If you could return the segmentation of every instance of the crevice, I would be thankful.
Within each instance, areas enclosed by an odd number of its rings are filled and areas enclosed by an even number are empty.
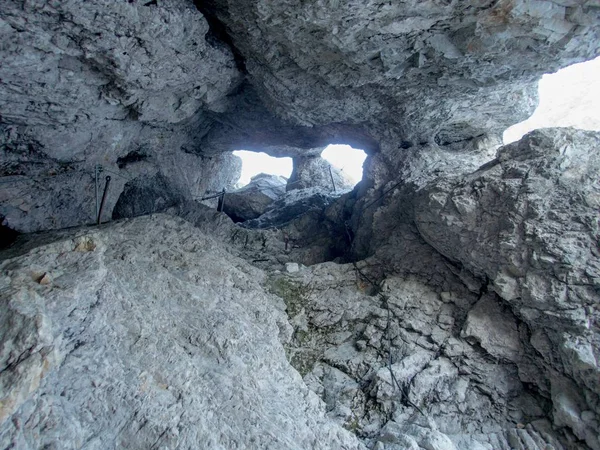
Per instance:
[[[246,66],[245,58],[240,50],[236,46],[233,41],[226,26],[218,17],[216,12],[216,8],[210,1],[194,0],[194,3],[197,9],[203,14],[209,25],[209,31],[205,37],[207,43],[212,46],[216,47],[223,43],[231,49],[237,69],[242,73],[246,75],[248,72]]]
[[[19,233],[8,226],[5,222],[5,217],[0,214],[0,249],[8,248],[10,246],[18,239]]]

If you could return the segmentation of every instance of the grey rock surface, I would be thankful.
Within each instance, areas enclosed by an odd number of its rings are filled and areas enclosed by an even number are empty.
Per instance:
[[[115,194],[107,206],[111,211],[125,183],[149,170],[161,172],[172,184],[184,183],[183,194],[187,200],[230,185],[216,181],[229,178],[228,161],[220,160],[221,173],[207,159],[241,147],[297,156],[331,143],[348,143],[374,154],[383,149],[379,167],[396,167],[408,148],[423,148],[434,143],[443,147],[497,134],[530,113],[535,105],[535,82],[541,74],[598,55],[598,8],[583,2],[484,2],[475,4],[406,1],[398,4],[321,2],[310,4],[216,0],[196,2],[202,13],[189,0],[163,0],[148,4],[141,1],[112,3],[72,0],[56,3],[7,1],[0,12],[0,57],[0,145],[2,153],[2,183],[9,186],[0,200],[0,212],[15,229],[27,232],[75,225],[94,221],[94,202],[89,180],[96,163],[114,170],[130,155],[147,155],[146,168],[130,175],[119,170],[124,182],[114,184]],[[411,165],[418,170],[420,158],[412,159]]]
[[[261,228],[280,227],[308,213],[313,212],[320,215],[325,214],[326,208],[332,204],[337,200],[338,196],[332,192],[329,188],[324,189],[320,187],[314,188],[307,188],[289,191],[277,201],[273,203],[267,211],[257,219],[244,223],[244,226],[250,228]]]
[[[161,175],[147,178],[138,178],[125,184],[124,189],[115,205],[112,214],[112,219],[118,219],[150,214],[162,211],[181,202],[183,199],[168,185],[168,181]]]
[[[317,188],[308,188],[289,191],[279,200],[273,203],[265,213],[256,219],[244,222],[241,226],[250,230],[264,231],[273,230],[278,233],[279,238],[284,244],[284,254],[293,261],[309,265],[334,260],[342,260],[347,252],[349,243],[349,236],[342,220],[342,211],[344,207],[344,197],[331,193],[329,189]]]
[[[0,363],[0,447],[26,449],[53,448],[199,448],[364,449],[355,437],[325,416],[324,405],[305,385],[286,359],[282,343],[289,339],[290,329],[281,299],[265,293],[260,284],[265,275],[183,220],[158,214],[89,230],[78,230],[52,235],[54,242],[41,246],[33,245],[21,255],[1,262],[2,301]]]
[[[600,394],[600,369],[598,365],[600,342],[597,330],[600,274],[600,254],[598,250],[598,208],[600,204],[600,161],[598,154],[600,136],[596,133],[564,129],[548,129],[531,132],[520,141],[499,149],[497,158],[470,175],[441,180],[425,188],[416,204],[416,223],[422,236],[444,255],[463,264],[471,272],[488,278],[494,290],[519,319],[528,326],[529,342],[541,356],[538,362],[546,373],[542,376],[521,370],[520,378],[534,384],[553,401],[555,425],[571,427],[576,436],[593,448],[600,448],[597,401],[591,400]],[[491,353],[507,357],[519,351],[514,336],[515,323],[494,328],[494,335],[486,335],[487,321],[503,316],[501,311],[482,306],[481,311],[473,310],[463,334],[472,334]],[[483,309],[489,318],[482,321]],[[592,421],[583,418],[590,414],[594,416]]]
[[[259,220],[248,221],[242,224],[236,224],[225,214],[197,202],[186,202],[177,206],[169,208],[164,212],[180,217],[224,243],[230,251],[259,267],[274,270],[285,270],[287,263],[297,263],[309,265],[331,260],[344,255],[348,242],[344,235],[344,229],[336,222],[337,214],[336,206],[326,209],[320,207],[302,211],[299,207],[297,215],[285,222],[263,228],[249,228],[247,225]]]
[[[233,192],[226,194],[223,211],[235,221],[240,222],[257,218],[263,214],[268,210],[272,203],[280,199],[285,193],[285,189],[287,180],[280,176],[261,173],[252,178],[249,184]]]
[[[99,164],[120,174],[122,178],[113,177],[113,194],[108,200],[107,209],[111,211],[125,183],[139,175],[160,171],[173,184],[184,183],[183,194],[198,196],[217,184],[219,189],[236,183],[216,183],[235,167],[220,156],[219,167],[198,156],[198,141],[211,125],[208,115],[224,109],[228,93],[241,81],[231,52],[225,45],[212,45],[204,39],[209,30],[208,24],[192,3],[185,0],[161,0],[160,5],[145,6],[143,2],[84,2],[73,0],[56,3],[5,1],[0,14],[0,155],[1,171],[0,212],[14,229],[26,232],[67,227],[95,221],[93,178],[95,164]],[[145,155],[144,161],[120,167],[129,155]]]
[[[380,123],[385,130],[394,129],[407,140],[453,142],[490,132],[501,132],[509,125],[525,119],[532,111],[536,96],[533,84],[542,73],[550,72],[562,65],[592,58],[598,54],[598,11],[588,3],[577,1],[562,2],[498,1],[467,2],[405,1],[386,3],[373,0],[360,2],[353,1],[281,2],[270,0],[210,0],[203,3],[202,10],[217,17],[224,25],[237,51],[242,55],[253,84],[270,109],[298,124],[317,125],[336,123]]]
[[[536,104],[535,83],[543,73],[600,55],[600,9],[594,0],[397,1],[286,0],[30,1],[5,0],[0,11],[0,232],[4,234],[66,228],[95,222],[94,168],[99,164],[112,179],[104,217],[124,217],[166,208],[169,214],[127,220],[101,227],[27,236],[5,252],[0,275],[0,448],[335,448],[489,450],[600,449],[599,302],[600,258],[598,225],[600,164],[598,135],[570,130],[541,130],[497,151],[501,131],[531,114]],[[239,179],[241,161],[228,152],[242,148],[297,158],[301,182],[321,186],[287,192],[242,227],[197,200],[230,187]],[[329,181],[318,175],[317,150],[330,143],[348,143],[369,153],[363,182],[342,197],[331,195]]]
[[[293,170],[287,185],[287,191],[310,188],[320,188],[327,189],[334,193],[346,192],[354,187],[354,183],[341,171],[333,166],[327,161],[320,156],[305,156],[303,157],[297,157],[293,158]]]
[[[122,120],[132,114],[141,122],[164,124],[177,123],[192,116],[202,107],[214,110],[221,110],[223,99],[237,76],[231,53],[226,49],[209,45],[203,38],[208,31],[208,24],[189,1],[165,0],[155,7],[138,2],[112,4],[108,9],[103,2],[85,2],[71,0],[54,4],[43,2],[28,2],[8,1],[2,11],[1,31],[3,36],[2,101],[0,105],[5,123],[24,124],[34,123],[39,126],[89,125],[89,119]],[[22,65],[24,53],[30,65],[37,65],[34,79],[22,76],[31,73],[28,67]],[[57,154],[67,149],[68,141],[54,150]],[[30,98],[37,98],[37,103],[30,104]]]
[[[96,204],[94,184],[95,168],[86,162],[67,163],[48,158],[43,152],[24,146],[16,148],[5,146],[2,152],[2,176],[0,180],[0,214],[4,216],[8,227],[21,232],[33,232],[51,229],[57,229],[96,222]],[[153,179],[163,180],[158,195],[189,200],[235,185],[241,172],[241,162],[239,158],[230,154],[204,157],[180,151],[169,153],[156,152],[146,149],[134,159],[131,152],[118,157],[111,163],[104,163],[99,178],[99,197],[105,187],[105,176],[112,176],[102,220],[109,219],[126,186],[148,183]],[[122,212],[115,216],[120,217],[128,213]]]
[[[319,264],[291,274],[272,274],[269,279],[270,290],[284,299],[294,332],[286,347],[290,361],[304,376],[305,383],[325,401],[329,415],[363,438],[371,448],[392,449],[436,449],[443,450],[564,448],[550,424],[545,407],[546,399],[530,389],[519,378],[515,361],[528,361],[537,357],[532,349],[519,347],[522,330],[516,330],[507,339],[517,344],[497,347],[512,350],[497,354],[470,338],[483,305],[492,309],[489,318],[495,322],[479,335],[499,335],[517,321],[509,311],[494,315],[501,307],[501,301],[495,294],[477,295],[469,291],[456,274],[443,265],[441,256],[423,246],[422,263],[438,267],[437,279],[425,278],[427,273],[410,272],[411,268],[392,267],[376,257],[354,264],[340,265],[329,263]]]

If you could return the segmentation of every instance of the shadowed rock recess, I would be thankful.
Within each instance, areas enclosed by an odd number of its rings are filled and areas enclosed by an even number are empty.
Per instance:
[[[600,450],[600,134],[565,128],[537,130],[504,147],[499,134],[532,114],[541,75],[600,55],[600,4],[590,0],[401,1],[279,0],[64,0],[59,2],[4,0],[0,9],[0,354],[0,449],[161,449]],[[248,187],[235,190],[241,170],[238,148],[294,158],[292,178],[258,175]],[[331,143],[348,144],[367,153],[363,179],[354,189],[318,155]],[[106,194],[99,226],[97,205]]]

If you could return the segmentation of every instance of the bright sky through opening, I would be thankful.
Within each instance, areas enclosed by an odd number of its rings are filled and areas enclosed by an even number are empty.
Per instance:
[[[321,156],[333,166],[339,169],[349,177],[355,184],[362,180],[363,174],[363,164],[367,156],[363,150],[355,149],[348,145],[334,144],[329,146],[322,152]]]
[[[232,153],[242,159],[242,173],[237,186],[245,186],[250,182],[251,178],[258,174],[263,173],[283,176],[289,178],[291,174],[293,167],[292,159],[288,157],[284,158],[276,158],[263,153],[241,150]],[[343,171],[354,183],[358,183],[362,178],[362,167],[367,154],[364,151],[355,149],[347,145],[329,145],[320,155],[335,167]]]
[[[539,95],[540,99],[538,107],[532,116],[528,119],[507,129],[503,136],[505,144],[519,140],[524,134],[534,129],[552,127],[573,127],[588,130],[600,130],[600,57],[593,60],[573,65],[563,69],[553,74],[545,74],[539,82]]]
[[[238,185],[243,186],[247,185],[253,176],[263,173],[283,176],[289,178],[292,172],[293,166],[292,159],[288,157],[280,158],[273,157],[262,152],[261,153],[243,150],[239,150],[232,153],[242,159],[242,173]]]

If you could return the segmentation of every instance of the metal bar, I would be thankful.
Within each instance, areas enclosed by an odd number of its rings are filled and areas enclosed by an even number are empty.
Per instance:
[[[328,166],[329,170],[329,173],[330,175],[333,188],[333,192],[336,193],[336,188],[332,171],[331,165]]]
[[[97,163],[95,166],[95,174],[94,178],[95,188],[95,216],[98,217],[99,209],[99,201],[100,203],[99,194],[99,175],[100,167]]]
[[[220,195],[217,208],[217,211],[222,212],[223,212],[225,194],[226,192],[224,187]]]
[[[110,176],[106,176],[106,182],[102,198],[100,205],[98,214],[97,219],[97,224],[100,225],[101,223],[101,217],[107,195],[107,194],[109,187],[111,178]]]
[[[220,193],[213,195],[199,198],[201,199],[199,200],[207,200],[219,197],[220,197],[224,194],[222,192],[218,192]]]

